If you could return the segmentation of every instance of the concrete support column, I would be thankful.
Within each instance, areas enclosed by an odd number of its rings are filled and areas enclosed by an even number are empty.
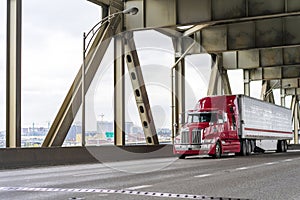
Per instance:
[[[275,103],[275,101],[273,93],[273,88],[275,88],[276,84],[271,87],[270,85],[270,81],[268,81],[264,80],[262,83],[261,95],[260,99],[267,102],[272,103],[276,104]]]
[[[10,148],[21,147],[21,32],[22,10],[22,0],[7,0],[7,51],[6,78],[7,76],[6,85],[6,147]]]
[[[176,95],[175,102],[175,114],[176,112],[175,119],[176,117],[175,123],[179,125],[180,123],[180,116],[181,118],[181,122],[184,122],[185,120],[185,114],[184,116],[185,110],[185,58],[182,58],[175,68],[175,97]],[[182,44],[180,40],[177,45],[177,52],[180,52],[180,55],[183,53]],[[175,56],[175,62],[177,62],[180,57],[180,56]]]
[[[286,102],[285,98],[286,94],[285,93],[285,89],[280,89],[280,91],[281,97],[280,95],[281,101],[281,106],[285,106],[284,107],[286,106]]]
[[[182,39],[180,38],[173,38],[173,44],[175,52],[175,63],[178,63],[177,64],[172,71],[172,103],[172,135],[175,136],[179,129],[181,124],[184,123],[185,119],[185,60],[183,52],[184,52],[183,47]]]
[[[222,61],[222,54],[211,54],[212,60],[212,68],[210,77],[209,86],[207,94],[208,96],[213,95],[219,95],[228,94],[232,94],[231,88],[227,72],[228,71],[224,69]]]
[[[243,71],[244,79],[244,93],[246,96],[250,96],[250,74],[249,70],[244,69]]]
[[[136,101],[137,106],[146,140],[146,143],[150,145],[158,145],[159,143],[154,121],[152,114],[150,105],[146,88],[144,81],[142,72],[138,56],[135,45],[133,34],[132,32],[126,32],[125,37],[125,58],[127,65]]]
[[[124,88],[125,82],[125,76],[124,78],[125,72],[124,51],[123,38],[119,35],[115,37],[114,42],[114,144],[118,146],[122,146],[125,145],[125,106],[124,104],[125,100],[124,95],[125,97],[125,86]]]

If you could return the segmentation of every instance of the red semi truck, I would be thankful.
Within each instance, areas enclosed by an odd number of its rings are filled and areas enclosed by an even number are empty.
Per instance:
[[[225,95],[221,96],[213,96],[200,99],[197,103],[194,110],[187,111],[187,121],[180,129],[178,134],[175,138],[173,151],[178,157],[182,159],[190,155],[209,155],[218,158],[225,154],[234,153],[240,154],[245,156],[257,151],[263,152],[266,150],[275,150],[279,152],[285,152],[287,149],[287,140],[293,139],[292,126],[292,114],[290,109],[262,101],[257,99],[242,95]]]

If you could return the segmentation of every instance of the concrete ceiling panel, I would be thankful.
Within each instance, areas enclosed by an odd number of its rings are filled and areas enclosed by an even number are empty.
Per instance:
[[[220,26],[216,27],[211,27],[203,30],[202,33],[202,38],[201,40],[203,41],[202,45],[207,52],[216,51],[225,51],[227,48],[227,27],[225,26]]]
[[[237,53],[235,52],[225,52],[222,54],[223,62],[222,60],[223,64],[223,67],[226,69],[237,69]]]
[[[249,0],[249,16],[265,15],[272,14],[280,13],[285,11],[285,1],[283,0]]]
[[[246,2],[243,0],[212,0],[213,19],[214,20],[228,19],[244,17],[246,16]]]
[[[211,19],[211,0],[178,0],[177,3],[177,24],[186,24],[198,22],[210,21]]]
[[[261,20],[257,21],[256,24],[256,45],[260,47],[264,47],[277,46],[281,45],[283,42],[283,31],[282,20],[284,19],[278,18],[272,18],[274,19]]]
[[[176,24],[176,1],[174,0],[144,0],[145,6],[145,26],[148,27],[154,27],[171,26]]]
[[[286,32],[285,36],[286,44],[299,44],[300,42],[300,33],[299,29],[300,25],[300,16],[292,17],[286,17],[285,20],[285,26]]]
[[[259,66],[259,51],[257,50],[248,50],[244,51],[239,51],[238,54],[238,67],[243,69],[247,69],[258,68]]]
[[[266,80],[276,79],[280,79],[282,78],[281,71],[281,67],[270,67],[268,68],[263,68],[263,79]]]
[[[287,0],[287,11],[290,12],[299,11],[300,9],[300,5],[299,0]]]
[[[300,95],[300,88],[292,88],[288,89],[285,89],[286,96],[287,95]]]
[[[295,78],[300,77],[300,66],[290,66],[286,67],[283,67],[283,71],[282,72],[283,78]]]
[[[250,80],[253,81],[262,80],[263,78],[263,70],[262,68],[258,68],[256,69],[251,69],[250,72]]]
[[[283,55],[282,54],[282,49],[280,48],[276,48],[278,49],[262,49],[260,52],[260,56],[261,60],[260,62],[260,66],[279,66],[283,64],[283,58],[282,60]]]
[[[300,64],[300,47],[293,47],[289,48],[285,48],[283,49],[284,59],[284,63],[285,65]]]
[[[255,23],[253,22],[246,22],[244,23],[240,23],[232,24],[228,26],[228,48],[231,49],[243,49],[248,48],[255,47]]]
[[[282,88],[286,88],[284,89],[291,88],[297,88],[299,87],[298,80],[297,78],[293,79],[282,79],[281,82]]]

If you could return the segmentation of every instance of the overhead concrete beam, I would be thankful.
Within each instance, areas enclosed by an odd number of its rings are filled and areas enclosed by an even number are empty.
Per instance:
[[[121,0],[86,0],[96,4],[104,7],[107,6],[112,6],[121,10],[123,7],[123,1]]]
[[[258,18],[274,16],[281,16],[294,13],[295,12],[300,11],[300,5],[294,0],[250,0],[171,0],[127,0],[124,7],[128,8],[133,5],[137,5],[143,14],[136,18],[131,18],[128,15],[128,20],[126,20],[126,26],[129,30],[143,28],[149,28],[166,27],[168,26],[173,27],[191,24],[216,23],[222,23],[227,20],[258,19]],[[96,2],[108,3],[107,0],[91,0],[89,1]],[[133,24],[136,26],[131,26]]]
[[[292,47],[278,48],[267,48],[261,49],[243,50],[237,51],[223,52],[223,61],[225,69],[249,69],[263,67],[268,67],[295,66],[300,65],[300,46],[290,46]]]
[[[285,66],[283,67],[276,67],[260,68],[250,69],[250,78],[252,81],[255,80],[263,80],[286,79],[290,79],[295,78],[296,80],[299,76],[300,78],[300,66]]]
[[[300,33],[297,28],[300,26],[300,12],[295,16],[283,17],[266,19],[254,20],[247,22],[236,23],[232,23],[221,25],[217,25],[205,28],[201,30],[201,37],[200,41],[204,52],[209,52],[214,53],[228,51],[244,50],[261,48],[274,47],[282,47],[296,45],[300,45]]]

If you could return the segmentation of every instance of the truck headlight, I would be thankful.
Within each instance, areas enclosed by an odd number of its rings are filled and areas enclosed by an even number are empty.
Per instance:
[[[211,144],[215,143],[216,139],[214,138],[212,139],[205,139],[204,138],[203,143],[211,143]]]

